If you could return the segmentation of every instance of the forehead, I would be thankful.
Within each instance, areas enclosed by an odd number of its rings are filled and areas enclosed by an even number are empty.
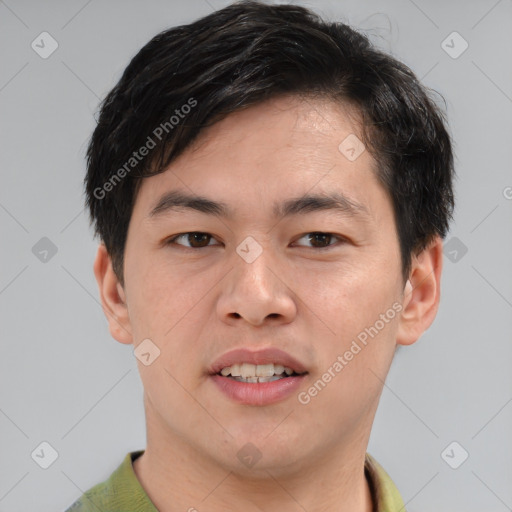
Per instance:
[[[192,143],[188,152],[191,159],[215,154],[217,148],[229,145],[233,150],[237,144],[250,144],[261,151],[261,159],[265,158],[264,148],[279,148],[283,152],[292,147],[295,153],[303,148],[309,150],[309,156],[321,162],[325,150],[329,151],[337,141],[341,142],[347,135],[356,134],[360,139],[360,113],[355,107],[344,103],[336,103],[326,98],[301,97],[285,94],[230,114],[215,124],[203,130],[197,140]],[[229,154],[222,153],[225,157],[229,158]]]
[[[144,216],[150,216],[155,210],[162,209],[166,194],[178,190],[189,195],[199,195],[206,199],[215,199],[226,206],[225,211],[245,213],[266,207],[272,216],[281,211],[279,205],[284,205],[283,199],[296,198],[311,193],[316,195],[341,194],[350,201],[360,204],[372,216],[376,203],[374,195],[383,193],[374,175],[375,161],[364,146],[356,159],[347,158],[343,141],[354,139],[362,145],[358,112],[349,106],[322,99],[306,99],[293,96],[282,96],[231,114],[201,132],[198,138],[162,173],[143,180],[136,203],[143,203]]]

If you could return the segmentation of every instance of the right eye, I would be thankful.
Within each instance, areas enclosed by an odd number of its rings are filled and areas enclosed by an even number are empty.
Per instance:
[[[178,245],[185,245],[185,247],[194,249],[207,247],[210,243],[204,244],[205,240],[210,240],[214,238],[209,233],[199,232],[188,232],[186,233],[182,233],[172,237],[165,242],[165,245],[169,245],[173,244]],[[191,245],[184,244],[176,242],[181,239],[187,240]]]

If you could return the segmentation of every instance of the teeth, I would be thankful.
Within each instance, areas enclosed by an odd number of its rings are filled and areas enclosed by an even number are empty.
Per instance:
[[[236,364],[231,367],[231,372],[230,372],[233,377],[237,376],[241,376],[241,366],[240,364]]]
[[[260,378],[270,378],[274,376],[279,376],[284,373],[288,376],[294,373],[293,369],[277,364],[274,365],[273,363],[261,365],[255,365],[248,363],[242,363],[240,364],[235,364],[230,367],[223,368],[220,372],[222,376],[242,377],[244,381],[251,382],[258,382],[258,377],[260,382],[265,381]]]
[[[279,375],[283,373],[284,371],[284,366],[280,365],[274,365],[274,373],[277,375]]]
[[[250,383],[265,382],[269,382],[282,379],[282,378],[286,378],[284,376],[280,375],[280,376],[258,377],[257,376],[245,378],[241,377],[231,377],[235,380],[241,382]]]
[[[241,366],[240,372],[241,376],[245,378],[250,377],[255,377],[256,375],[256,366],[251,364],[245,363],[244,362]],[[262,374],[257,374],[260,375]]]
[[[247,364],[247,366],[251,366],[254,368],[254,372],[256,372],[252,375],[256,375],[259,377],[270,377],[274,375],[274,366],[271,362],[270,364],[260,365],[254,366],[256,365],[251,365]],[[242,374],[242,376],[246,377],[247,376]]]

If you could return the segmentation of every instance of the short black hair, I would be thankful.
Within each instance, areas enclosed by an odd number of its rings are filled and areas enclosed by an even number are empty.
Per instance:
[[[110,255],[116,275],[124,287],[123,261],[129,223],[136,196],[143,178],[161,172],[198,137],[202,130],[232,113],[282,94],[294,94],[300,97],[326,98],[344,105],[355,105],[360,114],[363,142],[377,163],[377,177],[391,198],[401,254],[403,283],[410,277],[412,252],[419,253],[438,235],[445,239],[454,210],[453,180],[454,174],[451,138],[445,125],[445,115],[432,99],[432,90],[420,84],[414,73],[404,64],[374,46],[365,35],[340,22],[327,22],[305,7],[294,5],[270,5],[257,1],[239,1],[188,24],[171,28],[156,35],[134,56],[117,83],[101,103],[98,120],[87,149],[86,201],[91,221]]]

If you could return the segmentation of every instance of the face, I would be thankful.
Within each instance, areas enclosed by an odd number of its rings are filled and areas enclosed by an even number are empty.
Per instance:
[[[156,436],[161,446],[170,446],[177,438],[225,469],[242,471],[239,456],[256,449],[262,456],[258,470],[310,466],[347,446],[366,446],[377,403],[402,329],[403,315],[408,302],[401,277],[400,253],[391,202],[374,175],[376,163],[354,137],[360,133],[355,115],[332,102],[284,96],[234,114],[211,127],[163,173],[143,180],[132,214],[125,251],[125,289],[116,284],[125,309],[117,311],[117,326],[110,329],[117,340],[145,348],[147,365],[136,359],[145,391],[148,435]],[[268,383],[241,383],[229,376],[211,375],[237,363],[270,363],[273,357],[276,369],[286,365],[302,375],[281,378]],[[197,209],[173,205],[171,192],[200,197],[224,205],[226,213],[217,204]],[[338,194],[338,209],[322,201],[296,201],[311,196],[326,198]],[[229,351],[246,348],[248,352],[229,358]]]

